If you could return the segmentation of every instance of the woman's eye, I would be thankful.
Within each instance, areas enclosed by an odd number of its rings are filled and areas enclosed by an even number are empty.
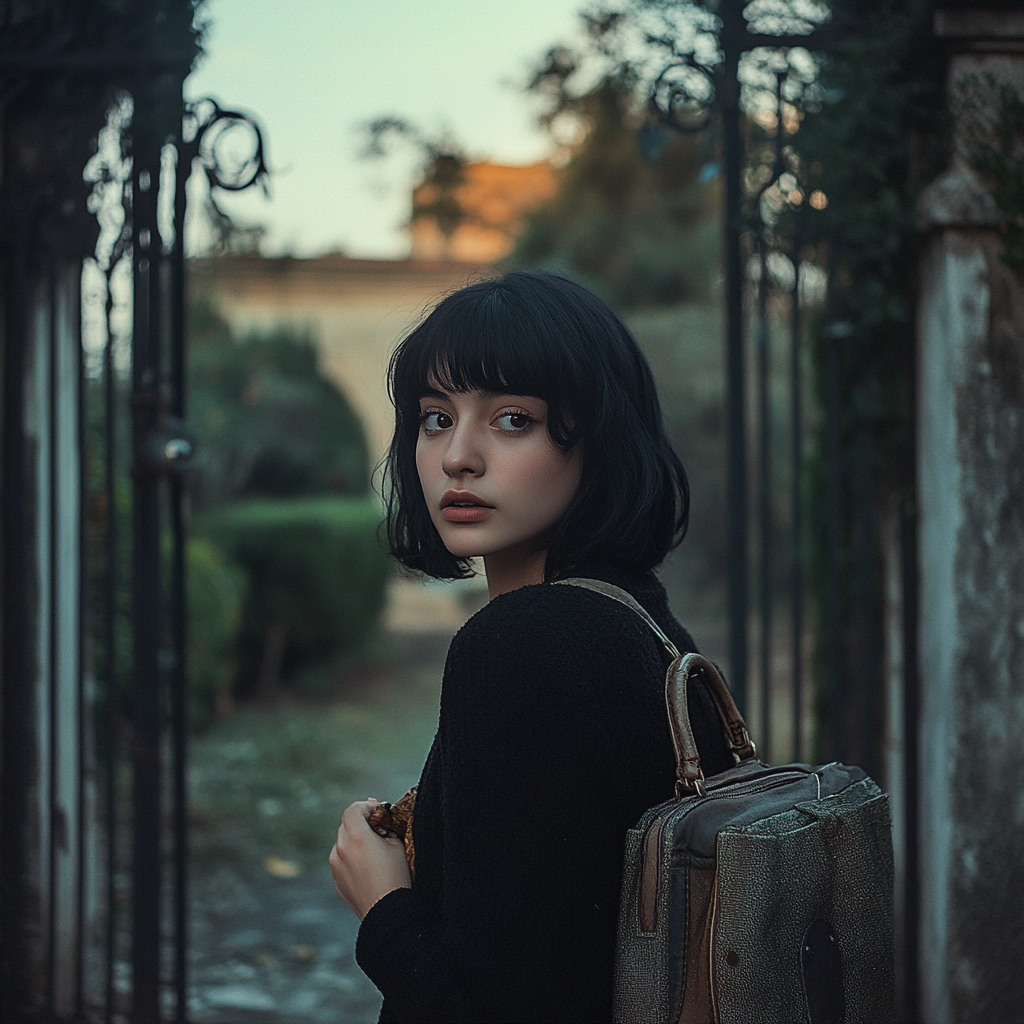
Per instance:
[[[497,426],[503,431],[511,433],[516,433],[521,432],[527,429],[533,421],[532,417],[527,413],[520,411],[508,411],[499,415],[496,421]]]
[[[452,418],[446,413],[439,410],[426,410],[421,415],[421,421],[424,431],[429,434],[436,433],[448,428],[452,425]]]

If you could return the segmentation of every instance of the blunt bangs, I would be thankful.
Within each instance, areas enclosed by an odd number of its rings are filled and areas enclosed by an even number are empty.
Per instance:
[[[582,482],[549,544],[546,567],[547,579],[603,563],[639,573],[655,567],[682,540],[688,519],[689,491],[684,469],[665,434],[655,386],[648,364],[632,336],[606,303],[583,287],[555,274],[514,271],[502,277],[478,282],[448,296],[400,343],[391,359],[388,384],[396,415],[395,434],[385,464],[384,486],[388,537],[393,555],[405,566],[439,578],[464,578],[473,574],[468,563],[448,553],[430,520],[415,464],[415,450],[420,428],[420,399],[433,388],[454,392],[479,391],[539,397],[548,404],[548,434],[563,452],[580,446]]]
[[[525,301],[525,297],[500,286],[505,279],[481,281],[445,298],[399,347],[392,358],[389,379],[392,400],[403,426],[411,417],[418,429],[420,400],[431,385],[453,393],[477,390],[498,394],[532,395],[544,399],[548,406],[548,430],[554,442],[565,451],[574,446],[578,436],[568,396],[579,392],[577,351],[586,347],[583,337],[568,345],[564,342],[573,325],[559,321],[558,310]]]

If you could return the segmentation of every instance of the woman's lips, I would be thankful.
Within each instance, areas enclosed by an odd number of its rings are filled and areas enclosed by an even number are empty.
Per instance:
[[[476,495],[471,492],[452,489],[445,492],[441,497],[440,503],[442,516],[446,521],[456,523],[470,523],[483,521],[489,517],[494,509],[486,504]]]
[[[445,507],[441,510],[442,517],[448,522],[459,523],[478,522],[486,519],[494,512],[493,508],[480,505],[459,505],[453,504]]]

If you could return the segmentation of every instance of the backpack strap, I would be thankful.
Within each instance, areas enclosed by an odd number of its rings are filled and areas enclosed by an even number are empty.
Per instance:
[[[646,621],[673,659],[678,659],[680,655],[679,651],[646,610],[627,591],[614,585],[603,581],[586,578],[568,578],[553,581],[558,584],[576,586],[602,594],[625,605]]]
[[[557,584],[577,586],[603,595],[624,605],[644,619],[672,657],[672,661],[666,673],[665,696],[677,765],[676,780],[676,797],[680,798],[688,793],[704,794],[704,778],[688,712],[688,686],[691,676],[703,683],[712,698],[721,720],[736,763],[756,756],[756,750],[745,723],[717,666],[704,656],[694,653],[680,654],[675,646],[646,610],[625,590],[603,581],[581,578],[569,578],[553,581]]]

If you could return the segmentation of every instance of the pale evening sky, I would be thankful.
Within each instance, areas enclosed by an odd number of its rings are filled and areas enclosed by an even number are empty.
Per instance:
[[[407,217],[415,155],[406,150],[383,162],[360,161],[360,124],[383,114],[401,115],[435,133],[447,130],[474,156],[521,164],[549,155],[548,139],[534,126],[535,107],[520,88],[531,67],[551,44],[578,39],[578,13],[585,0],[212,0],[206,5],[211,22],[206,56],[186,82],[186,98],[212,95],[224,106],[254,113],[264,128],[272,174],[269,202],[254,189],[224,204],[243,222],[262,222],[270,229],[263,250],[309,256],[343,247],[351,256],[392,257],[404,255],[408,242],[402,226]]]

